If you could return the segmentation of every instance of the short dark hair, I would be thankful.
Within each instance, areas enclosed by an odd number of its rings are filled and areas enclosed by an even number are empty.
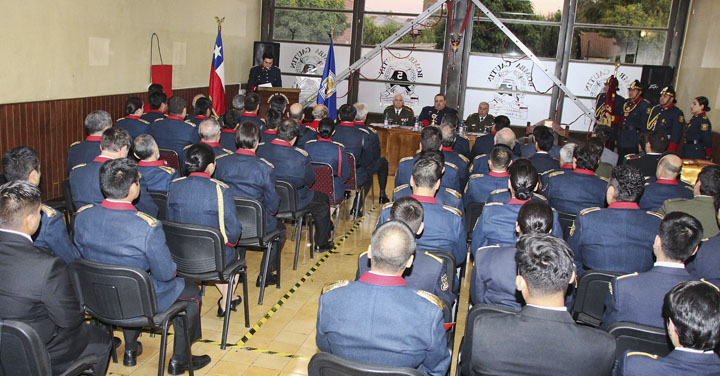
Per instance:
[[[521,206],[519,211],[517,220],[522,234],[531,234],[535,233],[548,234],[553,227],[553,212],[550,206],[545,202],[537,200],[530,200]]]
[[[439,150],[441,145],[441,140],[442,138],[440,129],[436,127],[429,126],[422,129],[421,134],[421,150]]]
[[[289,119],[282,121],[280,125],[278,126],[276,135],[279,139],[290,142],[294,138],[299,137],[299,126],[297,122],[293,120]]]
[[[185,169],[188,173],[199,172],[205,172],[207,166],[215,162],[215,155],[211,146],[203,143],[198,143],[190,146],[185,152],[185,158],[184,165]]]
[[[255,147],[259,144],[260,140],[260,130],[258,126],[254,122],[250,121],[243,121],[238,127],[235,134],[235,142],[237,147],[243,149],[251,149]]]
[[[443,166],[433,159],[427,158],[417,158],[413,165],[412,174],[413,179],[416,186],[426,188],[432,188],[442,176],[442,168]]]
[[[490,161],[492,161],[494,167],[498,169],[507,169],[510,164],[512,160],[512,151],[507,145],[503,144],[497,144],[490,150]]]
[[[142,108],[143,107],[143,103],[141,99],[139,97],[135,96],[131,96],[126,100],[125,105],[125,115],[130,115],[134,114],[137,110]]]
[[[596,136],[600,139],[603,144],[607,143],[611,136],[612,131],[610,127],[606,125],[602,124],[598,124],[600,125],[596,125],[594,132]]]
[[[357,111],[355,107],[349,104],[343,104],[338,110],[338,117],[340,121],[347,122],[353,122],[355,118]]]
[[[660,153],[664,152],[667,148],[669,144],[668,135],[662,131],[657,130],[647,133],[647,141],[650,145],[651,150],[656,153]]]
[[[418,154],[417,158],[425,158],[430,159],[436,161],[442,168],[445,164],[445,158],[444,154],[440,151],[436,150],[425,150],[427,151],[422,151]]]
[[[686,213],[678,212],[672,212],[665,215],[659,227],[658,234],[662,242],[662,251],[665,256],[673,260],[684,262],[695,252],[703,237],[703,228],[701,223],[694,217]]]
[[[84,123],[85,128],[87,132],[91,134],[99,132],[109,126],[112,126],[112,119],[109,113],[105,111],[101,110],[91,111],[85,118]]]
[[[527,283],[531,294],[535,296],[543,296],[562,292],[566,290],[573,274],[574,268],[573,252],[565,241],[552,235],[536,233],[537,234],[525,234],[520,237],[515,245],[517,249],[515,258],[519,275],[523,277]]]
[[[159,110],[162,104],[167,102],[167,96],[164,92],[160,91],[159,92],[155,92],[149,93],[148,98],[149,106],[151,110]]]
[[[212,103],[210,99],[206,97],[201,97],[196,100],[196,101],[194,105],[194,110],[193,114],[196,116],[199,115],[204,116],[208,110],[212,107]]]
[[[3,173],[7,181],[22,180],[27,180],[30,174],[34,170],[39,171],[40,162],[36,151],[29,147],[25,146],[20,146],[12,149],[5,153],[2,159],[2,163]]]
[[[443,119],[443,121],[440,126],[441,134],[442,138],[441,139],[441,145],[444,147],[452,147],[456,140],[456,130],[455,125],[449,122],[446,123],[445,120],[448,116],[451,116],[451,114],[446,114]]]
[[[269,109],[268,109],[265,115],[265,123],[267,128],[270,129],[277,129],[281,122],[283,121],[281,112],[271,108]]]
[[[100,181],[100,187],[103,194],[106,198],[113,199],[121,199],[127,197],[129,193],[131,185],[139,182],[139,174],[136,167],[136,162],[126,158],[111,159],[102,164],[99,175]]]
[[[706,351],[716,350],[720,342],[720,293],[717,286],[704,281],[685,281],[674,286],[665,296],[662,310],[664,318],[673,322],[677,332],[679,342],[683,347]]]
[[[382,224],[376,228],[372,235],[371,242],[372,259],[371,262],[372,266],[384,270],[396,272],[402,271],[406,264],[415,251],[416,247],[415,235],[408,226],[400,221],[391,220]]]
[[[270,103],[270,108],[275,110],[279,112],[282,116],[284,113],[286,109],[288,103],[284,96],[280,95],[275,95],[271,98]]]
[[[246,95],[244,102],[244,107],[245,111],[250,111],[248,112],[254,111],[258,108],[260,100],[259,96],[257,93],[251,92]]]
[[[223,127],[226,129],[233,129],[241,122],[242,114],[241,112],[235,109],[231,109],[226,112],[224,116]]]
[[[323,118],[325,119],[320,120],[317,131],[318,131],[318,135],[323,138],[330,139],[335,129],[335,123],[332,119],[328,118]]]
[[[604,146],[605,144],[597,137],[591,137],[587,140],[587,144],[590,146],[591,150],[595,153],[598,160],[600,159],[604,150]],[[599,165],[600,161],[599,163],[598,161],[598,167]]]
[[[171,115],[177,116],[181,115],[186,108],[187,102],[185,98],[181,96],[175,95],[168,99],[168,114]]]
[[[263,60],[268,59],[273,59],[274,61],[274,56],[272,52],[268,51],[265,51],[262,56],[262,58]]]
[[[102,135],[100,145],[100,150],[107,150],[115,152],[119,152],[125,145],[129,150],[132,144],[132,140],[130,135],[128,131],[122,128],[111,127],[105,130]]]
[[[458,122],[458,118],[457,114],[453,113],[446,113],[443,117],[442,121],[441,122],[441,127],[442,129],[442,125],[448,125],[453,127],[453,129],[457,127]]]
[[[510,126],[510,120],[507,116],[503,115],[499,115],[494,118],[495,130],[496,131],[506,128]]]
[[[135,138],[133,146],[133,152],[140,160],[144,160],[153,156],[155,152],[155,148],[157,147],[157,143],[151,135],[147,134],[142,134]]]
[[[579,144],[573,151],[573,157],[577,160],[576,167],[579,169],[583,169],[595,171],[599,164],[599,155],[595,152],[594,147],[587,142]]]
[[[33,184],[25,180],[13,180],[0,186],[0,228],[7,229],[17,229],[21,227],[25,217],[38,209],[42,202],[40,189]]]
[[[608,185],[613,187],[616,193],[615,200],[625,202],[638,202],[642,195],[644,190],[644,177],[638,168],[628,165],[619,165],[613,168]]]
[[[409,196],[399,198],[399,199],[394,202],[390,210],[390,220],[396,220],[405,223],[416,235],[419,230],[424,220],[424,209],[421,203],[416,199]]]
[[[161,84],[155,83],[153,83],[148,86],[147,94],[149,95],[153,93],[159,92],[163,92],[163,87]]]
[[[514,197],[520,200],[527,200],[531,199],[538,182],[538,174],[537,170],[529,160],[521,158],[512,163],[509,168],[510,182],[512,188],[514,192]]]
[[[701,183],[700,188],[700,194],[715,197],[720,195],[720,166],[716,165],[709,165],[702,168],[702,169],[698,175],[697,180]]]
[[[534,137],[536,142],[539,149],[546,152],[550,151],[554,143],[554,137],[551,130],[544,126],[536,126],[533,132]]]

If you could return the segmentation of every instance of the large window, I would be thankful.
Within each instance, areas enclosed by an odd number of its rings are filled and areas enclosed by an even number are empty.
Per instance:
[[[339,0],[276,0],[275,7],[273,30],[273,38],[277,40],[329,43],[331,32],[334,32],[334,43],[341,44],[351,44],[352,7],[353,1]]]

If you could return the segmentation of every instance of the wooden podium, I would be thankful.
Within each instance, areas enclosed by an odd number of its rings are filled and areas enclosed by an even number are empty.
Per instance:
[[[285,97],[288,101],[288,105],[299,102],[300,89],[296,88],[287,88],[265,87],[258,87],[258,93],[260,97],[260,102],[258,114],[259,116],[264,117],[266,112],[269,107],[269,103],[271,98],[275,95],[281,95]]]

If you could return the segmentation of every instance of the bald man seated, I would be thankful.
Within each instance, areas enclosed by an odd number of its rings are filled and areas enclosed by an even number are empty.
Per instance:
[[[679,176],[682,168],[682,161],[680,157],[674,154],[669,154],[664,156],[659,160],[656,172],[656,177],[647,179],[645,184],[645,188],[639,204],[640,208],[644,210],[659,211],[662,205],[665,200],[678,198],[693,199],[693,186],[679,180]]]

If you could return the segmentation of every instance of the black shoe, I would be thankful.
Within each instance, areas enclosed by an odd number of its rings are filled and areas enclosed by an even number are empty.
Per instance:
[[[277,283],[277,278],[276,274],[272,273],[268,273],[266,277],[265,283],[265,287],[267,287],[271,285],[276,285]],[[256,281],[256,287],[260,287],[260,280],[261,276],[259,275]]]
[[[381,204],[385,204],[391,201],[385,196],[381,196],[379,199],[379,203]]]
[[[168,365],[168,373],[171,375],[179,375],[184,374],[187,369],[188,371],[188,361],[182,362],[171,359]],[[192,369],[197,370],[201,369],[210,363],[211,359],[209,355],[202,355],[198,356],[192,356]]]
[[[123,361],[123,365],[127,367],[132,367],[136,365],[137,361],[137,357],[138,357],[142,354],[143,350],[142,343],[138,342],[137,343],[137,348],[134,350],[126,350],[124,353]]]
[[[332,243],[328,243],[322,246],[315,246],[315,248],[314,252],[319,253],[323,253],[332,250],[333,246],[333,244]]]

